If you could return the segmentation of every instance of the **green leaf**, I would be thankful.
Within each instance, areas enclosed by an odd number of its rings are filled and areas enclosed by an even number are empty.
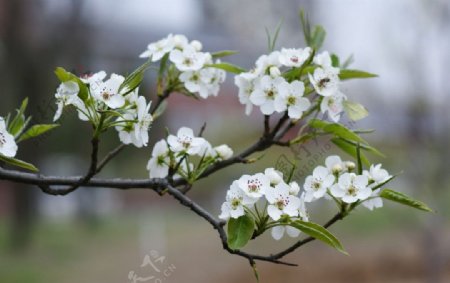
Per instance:
[[[328,125],[330,125],[330,123],[324,121],[319,119],[312,119],[308,121],[310,127],[317,129],[323,129]]]
[[[343,68],[341,69],[345,69],[348,68],[354,61],[354,57],[352,53],[344,62],[341,67]]]
[[[343,69],[341,69],[339,74],[339,78],[342,80],[352,79],[361,78],[371,78],[379,76],[375,74],[374,74],[359,70]]]
[[[320,25],[316,25],[312,34],[311,40],[311,44],[310,46],[316,50],[319,50],[322,46],[325,39],[326,33],[325,29],[321,26]]]
[[[56,76],[57,76],[60,81],[60,82],[73,81],[77,83],[79,87],[80,91],[79,91],[78,95],[85,103],[87,99],[88,101],[89,95],[89,91],[85,83],[83,83],[79,77],[67,71],[63,68],[61,67],[57,67],[55,71]]]
[[[17,137],[23,130],[27,123],[25,117],[24,113],[27,107],[28,103],[28,98],[25,98],[22,102],[20,107],[17,111],[16,115],[8,126],[8,132],[15,137]]]
[[[221,63],[211,64],[205,65],[205,67],[209,67],[221,69],[231,73],[238,74],[243,73],[241,72],[246,72],[246,70],[238,66],[228,63],[223,62]]]
[[[307,222],[299,220],[296,220],[289,225],[296,228],[308,235],[325,243],[336,249],[342,253],[349,255],[344,249],[342,245],[336,237],[332,234],[325,228],[318,224],[311,222]]]
[[[398,192],[389,189],[385,189],[381,191],[380,196],[381,197],[385,199],[389,200],[405,205],[424,211],[428,212],[432,212],[432,209],[428,207],[425,203],[421,202],[422,201],[415,200],[406,195],[402,193]]]
[[[230,50],[223,50],[221,51],[215,52],[211,54],[213,58],[220,58],[229,56],[239,53],[238,51]]]
[[[332,66],[338,68],[340,67],[340,62],[339,57],[335,54],[331,54],[330,58],[331,57]]]
[[[39,124],[31,127],[24,133],[22,134],[18,140],[18,142],[19,142],[32,138],[36,137],[45,133],[53,129],[54,128],[59,126],[59,124]]]
[[[145,63],[140,66],[129,75],[126,77],[124,81],[119,88],[119,92],[123,95],[125,95],[131,92],[137,88],[141,83],[143,79],[145,70],[151,65],[151,58],[145,62]]]
[[[360,120],[368,116],[369,113],[366,108],[362,105],[358,103],[345,100],[343,104],[346,112],[350,119],[354,121]]]
[[[360,144],[361,149],[367,151],[384,158],[386,157],[384,154],[374,147],[371,146],[367,144]],[[341,138],[341,140],[355,147],[358,145],[358,142],[356,142],[349,140]]]
[[[332,138],[331,141],[339,148],[354,158],[357,159],[357,153],[356,146],[353,145],[347,142],[340,138]],[[360,155],[360,157],[362,162],[367,166],[371,165],[370,164],[368,160],[362,152]]]
[[[254,220],[250,215],[246,214],[236,219],[232,217],[228,223],[228,246],[234,250],[239,249],[245,246],[251,238],[253,234],[255,225]]]
[[[333,123],[328,125],[327,125],[322,129],[326,132],[331,133],[339,137],[353,141],[354,141],[367,144],[367,142],[358,135],[354,133],[354,132],[342,125],[337,123]]]
[[[3,161],[7,163],[8,164],[22,168],[35,172],[36,172],[40,171],[33,165],[24,161],[17,159],[9,157],[3,156],[5,155],[0,154],[0,161]]]
[[[308,16],[304,11],[302,8],[300,11],[299,17],[300,15],[300,20],[304,37],[305,42],[307,46],[312,46],[311,43],[311,28]]]
[[[153,115],[153,118],[156,119],[162,115],[165,111],[167,108],[168,103],[167,100],[164,100],[158,107],[155,111]]]

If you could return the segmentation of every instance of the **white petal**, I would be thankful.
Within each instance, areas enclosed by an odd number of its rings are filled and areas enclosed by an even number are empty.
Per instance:
[[[271,233],[272,237],[276,240],[280,240],[283,237],[285,230],[284,226],[276,226],[271,229]]]

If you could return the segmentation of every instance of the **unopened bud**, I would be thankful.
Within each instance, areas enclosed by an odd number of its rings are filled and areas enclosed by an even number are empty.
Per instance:
[[[342,172],[343,170],[343,168],[341,164],[338,163],[334,165],[331,170],[332,170],[332,173],[336,175]]]
[[[275,77],[277,77],[281,75],[281,73],[278,67],[272,66],[271,68],[270,66],[269,72],[270,76]]]
[[[345,167],[346,167],[348,171],[353,171],[355,168],[355,163],[350,161],[346,161],[345,163]]]

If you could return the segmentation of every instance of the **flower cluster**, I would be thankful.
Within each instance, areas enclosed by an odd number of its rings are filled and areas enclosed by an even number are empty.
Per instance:
[[[379,189],[376,189],[379,185],[389,180],[391,177],[387,171],[381,168],[381,164],[375,165],[371,165],[369,171],[365,170],[359,175],[353,172],[355,168],[355,163],[348,161],[342,161],[340,157],[334,155],[326,158],[325,163],[326,166],[318,166],[313,170],[313,174],[307,177],[304,184],[305,196],[305,202],[311,202],[317,200],[323,197],[333,198],[336,200],[340,200],[345,203],[354,203],[360,200],[363,205],[370,209],[382,206],[382,200],[378,197]]]
[[[84,121],[90,121],[101,131],[109,127],[115,127],[119,134],[120,141],[126,144],[132,144],[138,147],[146,146],[148,142],[148,131],[153,121],[153,117],[150,113],[150,107],[151,103],[147,103],[145,97],[138,95],[138,88],[130,91],[124,85],[125,77],[113,73],[107,80],[105,71],[101,71],[97,73],[85,75],[79,78],[62,82],[58,88],[55,95],[57,106],[57,110],[54,117],[54,121],[58,120],[62,114],[63,108],[70,105],[76,108],[79,118]],[[80,85],[84,87],[87,93],[87,97],[81,98],[80,93]]]
[[[189,180],[195,179],[211,164],[215,162],[227,159],[232,157],[233,151],[229,146],[224,144],[219,146],[214,147],[204,138],[195,136],[192,129],[187,127],[183,127],[178,130],[177,135],[170,135],[165,139],[158,141],[153,148],[152,155],[148,163],[147,168],[150,178],[164,178],[168,176],[170,169],[179,176]],[[191,162],[194,155],[201,159],[196,166]]]
[[[266,213],[274,222],[267,224],[272,228],[271,232],[273,237],[278,240],[282,237],[285,231],[292,237],[297,237],[299,234],[299,230],[293,227],[282,225],[287,218],[292,219],[301,219],[308,222],[308,217],[305,206],[304,199],[304,195],[299,196],[300,188],[297,182],[285,182],[283,178],[283,174],[273,168],[267,168],[263,173],[259,173],[252,175],[244,175],[233,182],[226,194],[226,201],[222,204],[220,218],[226,220],[233,218],[238,218],[247,212],[252,213],[251,209],[254,208],[257,213],[255,218],[261,221],[265,218]],[[263,217],[259,213],[257,203],[260,200],[265,202]]]
[[[7,157],[13,157],[16,155],[18,148],[17,144],[16,144],[14,136],[9,133],[7,129],[5,121],[3,117],[0,117],[0,154]]]
[[[196,40],[189,42],[187,38],[183,35],[175,35],[169,34],[167,37],[148,45],[147,49],[139,56],[142,58],[149,58],[153,62],[163,60],[165,56],[176,68],[179,72],[178,77],[188,91],[192,93],[198,93],[200,97],[205,98],[218,95],[220,83],[224,82],[226,74],[223,70],[207,66],[214,63],[212,54],[206,52],[202,52],[202,44]]]
[[[306,87],[310,83],[321,98],[320,109],[322,113],[328,112],[328,116],[337,123],[343,110],[343,102],[347,97],[339,91],[339,68],[332,66],[332,61],[328,52],[324,52],[313,57],[311,69],[313,73],[303,77],[299,76],[291,76],[293,70],[304,70],[306,65],[310,64],[311,57],[313,53],[311,48],[307,47],[303,49],[288,49],[284,48],[279,51],[274,51],[267,55],[263,55],[258,58],[256,62],[256,67],[249,72],[242,73],[235,77],[235,83],[239,89],[239,97],[240,103],[246,105],[246,115],[251,113],[253,106],[258,106],[263,114],[270,115],[276,112],[286,112],[291,119],[297,119],[301,118],[303,113],[311,107],[311,102],[305,96],[309,95],[311,91],[305,92]]]

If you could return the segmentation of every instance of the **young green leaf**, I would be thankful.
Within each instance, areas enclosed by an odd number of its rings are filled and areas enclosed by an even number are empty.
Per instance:
[[[356,121],[360,120],[368,116],[369,113],[366,108],[362,105],[358,103],[346,100],[343,102],[344,108],[348,116],[351,120]]]
[[[398,192],[388,189],[383,189],[380,194],[380,197],[389,200],[405,205],[424,211],[428,212],[432,212],[432,209],[428,207],[425,203],[421,202],[422,201],[415,200],[406,195],[402,193]]]
[[[24,161],[14,158],[3,156],[5,155],[0,154],[0,161],[3,161],[8,164],[22,168],[35,172],[36,172],[40,171],[33,165]]]
[[[340,138],[332,138],[331,141],[339,148],[354,158],[357,159],[357,155],[356,146],[349,143]],[[367,166],[371,165],[370,164],[368,160],[362,152],[360,154],[361,161]]]
[[[342,80],[352,79],[363,78],[370,78],[377,77],[378,75],[363,71],[357,70],[345,69],[341,69],[339,74],[339,78]]]
[[[383,158],[387,157],[384,154],[374,147],[371,146],[367,144],[361,144],[360,142],[360,148],[364,150],[370,152]],[[358,143],[358,142],[353,141],[343,138],[341,138],[341,140],[351,145],[356,147]]]
[[[131,92],[137,88],[141,83],[143,79],[144,75],[144,73],[149,66],[151,65],[151,62],[150,57],[145,63],[140,66],[129,75],[126,77],[124,81],[119,88],[119,92],[123,95],[125,95]]]
[[[339,57],[335,54],[331,54],[330,58],[331,57],[332,66],[338,68],[340,67],[340,62]]]
[[[331,133],[341,138],[347,139],[353,141],[367,144],[367,142],[358,135],[354,133],[354,132],[342,125],[337,123],[333,123],[328,125],[327,125],[322,129],[326,132]]]
[[[238,51],[230,50],[223,50],[221,51],[215,52],[211,54],[213,58],[220,58],[229,56],[239,53]]]
[[[309,126],[316,129],[323,129],[328,125],[330,125],[330,123],[324,121],[319,119],[314,119],[316,118],[309,120]]]
[[[54,128],[59,126],[59,124],[37,124],[39,125],[34,125],[27,130],[26,132],[21,135],[17,141],[19,142],[32,138],[36,137],[45,133],[53,129]]]
[[[24,114],[28,104],[28,98],[25,98],[22,102],[20,107],[17,111],[16,115],[8,126],[8,132],[15,137],[17,137],[23,130],[27,123],[27,120],[29,123],[29,119],[26,119]]]
[[[349,255],[344,249],[342,245],[336,237],[332,234],[325,228],[318,224],[311,222],[307,222],[299,220],[296,220],[289,225],[296,228],[308,235],[325,243],[336,249],[342,253]]]
[[[325,29],[321,26],[320,25],[316,25],[314,28],[314,30],[311,39],[311,44],[310,46],[315,50],[319,50],[322,46],[325,39],[326,33]]]
[[[239,74],[243,72],[246,72],[246,70],[238,66],[237,66],[230,63],[221,62],[223,63],[219,63],[213,64],[205,65],[205,67],[209,67],[221,69],[228,72],[236,74]]]
[[[311,43],[311,28],[308,16],[309,15],[305,14],[304,10],[302,9],[299,14],[301,24],[305,42],[307,46],[312,46]]]
[[[250,215],[246,214],[236,219],[232,217],[228,223],[228,246],[234,250],[239,249],[245,246],[251,238],[253,234],[255,227],[254,219]]]

